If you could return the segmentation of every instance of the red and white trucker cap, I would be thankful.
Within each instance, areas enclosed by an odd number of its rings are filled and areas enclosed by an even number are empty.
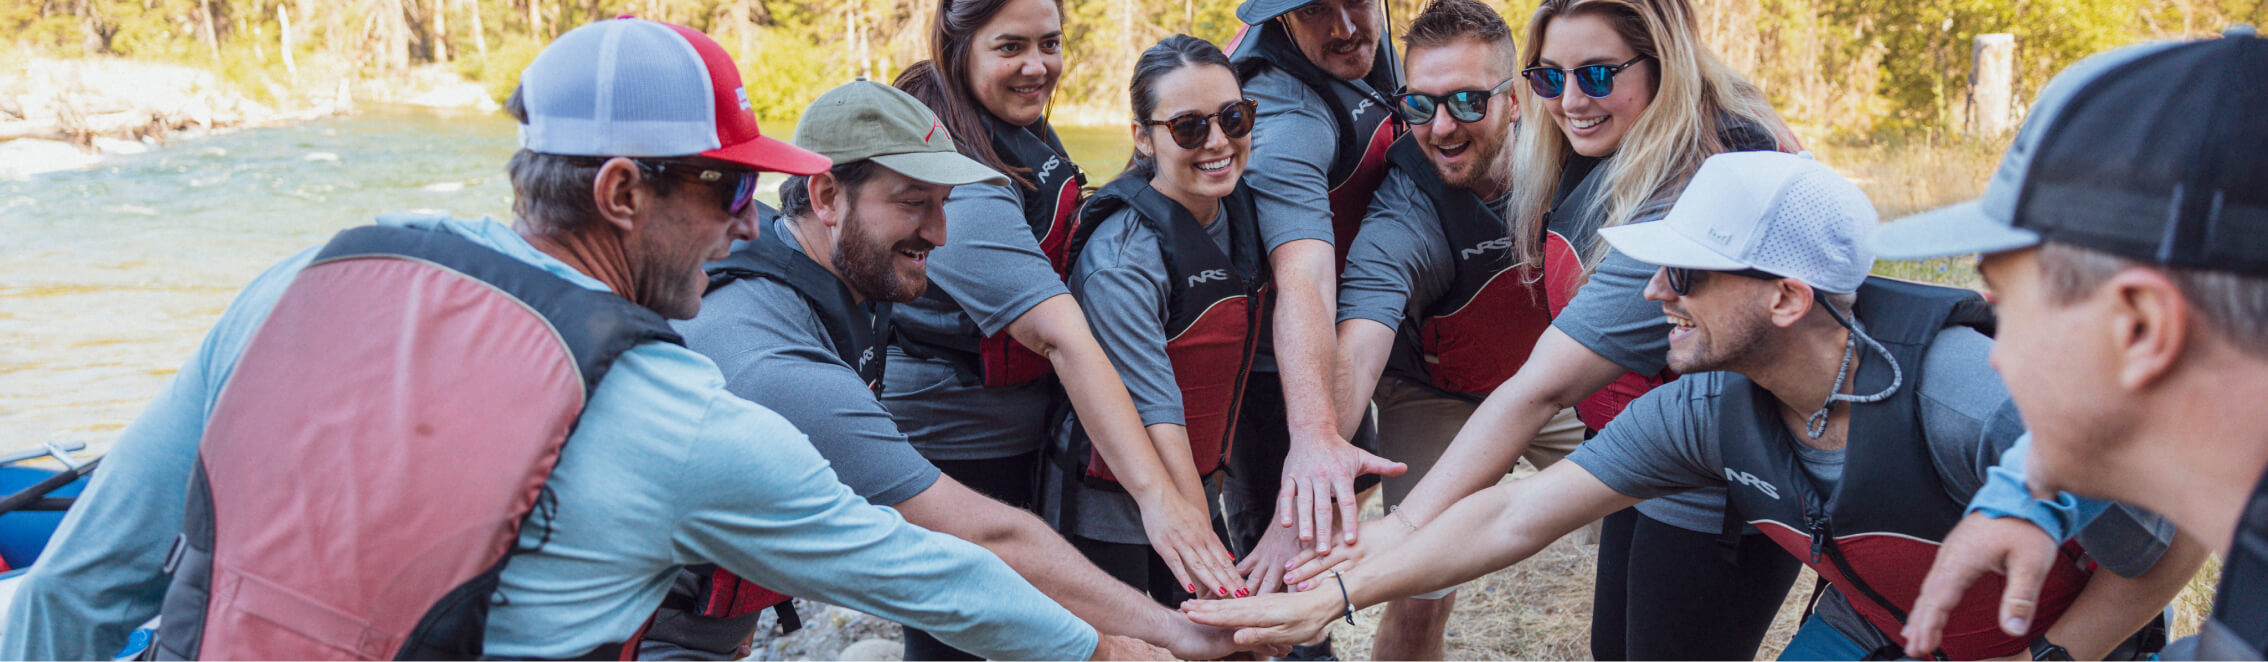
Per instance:
[[[528,121],[520,127],[520,146],[533,152],[569,156],[678,157],[695,155],[745,165],[755,169],[811,176],[832,167],[828,158],[761,134],[737,70],[729,55],[707,35],[683,26],[627,17],[591,23],[570,31],[552,42],[522,73],[519,86]]]

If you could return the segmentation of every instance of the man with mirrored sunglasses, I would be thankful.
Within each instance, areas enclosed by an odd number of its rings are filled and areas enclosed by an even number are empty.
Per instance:
[[[1489,488],[1460,501],[1393,548],[1366,558],[1342,575],[1346,594],[1329,585],[1289,598],[1184,605],[1198,622],[1241,627],[1248,641],[1295,637],[1353,607],[1452,584],[1527,558],[1574,528],[1644,499],[1707,487],[1729,488],[1728,530],[1751,524],[1827,580],[1816,608],[1782,654],[1782,660],[1888,659],[1900,655],[1899,630],[1938,545],[1997,459],[2024,431],[2015,407],[1988,365],[1992,312],[1976,292],[1873,277],[1866,239],[1877,223],[1873,206],[1854,185],[1820,163],[1774,151],[1711,156],[1662,221],[1604,229],[1600,236],[1626,255],[1660,267],[1645,293],[1671,322],[1669,363],[1686,376],[1641,397],[1564,461],[1529,478]],[[1957,607],[1939,654],[1957,660],[2024,655],[2044,637],[2085,659],[2101,659],[2181,590],[2204,556],[2195,542],[2114,540],[2102,545],[2087,531],[2052,569],[2037,621],[2023,634],[2002,633],[1993,623],[1998,587],[1983,587]],[[1668,284],[1673,267],[1686,294]]]
[[[1379,453],[1409,465],[1409,472],[1383,480],[1385,506],[1394,509],[1436,462],[1483,399],[1517,370],[1549,321],[1545,298],[1526,269],[1515,269],[1506,238],[1510,178],[1504,170],[1520,106],[1507,91],[1520,79],[1512,74],[1517,54],[1512,30],[1493,9],[1478,0],[1435,0],[1415,17],[1405,37],[1406,87],[1394,96],[1397,110],[1412,129],[1388,150],[1389,171],[1351,248],[1339,288],[1337,322],[1338,410],[1341,434],[1353,434],[1362,413],[1376,402]],[[1371,655],[1375,659],[1443,659],[1445,628],[1454,604],[1454,589],[1389,602]],[[1584,429],[1567,409],[1531,444],[1525,457],[1537,468],[1550,466],[1582,441]]]

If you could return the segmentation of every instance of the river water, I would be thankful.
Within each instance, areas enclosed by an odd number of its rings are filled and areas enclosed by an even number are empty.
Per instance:
[[[0,182],[0,450],[34,447],[45,441],[83,441],[100,453],[169,381],[242,286],[273,263],[379,213],[435,209],[466,217],[509,219],[510,187],[502,167],[515,148],[514,125],[500,114],[369,106],[359,115],[182,140],[148,153],[109,158],[93,169],[55,172]],[[1064,129],[1066,145],[1099,185],[1122,164],[1129,149],[1123,129]],[[791,136],[792,123],[765,122],[769,135]]]

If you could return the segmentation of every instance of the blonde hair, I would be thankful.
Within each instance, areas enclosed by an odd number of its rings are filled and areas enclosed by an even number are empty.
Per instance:
[[[1606,20],[1637,54],[1649,59],[1646,74],[1654,79],[1655,96],[1622,138],[1616,153],[1595,176],[1606,177],[1604,228],[1624,224],[1651,205],[1673,199],[1707,157],[1733,149],[1723,138],[1731,123],[1746,123],[1759,130],[1770,131],[1781,145],[1795,142],[1759,90],[1718,59],[1702,42],[1692,7],[1687,0],[1544,0],[1529,22],[1521,54],[1522,67],[1538,64],[1547,26],[1556,18],[1591,14]],[[1524,118],[1513,154],[1512,241],[1523,265],[1540,266],[1545,218],[1553,206],[1563,170],[1574,150],[1544,108],[1546,100],[1525,89],[1521,94]],[[1583,262],[1595,266],[1607,247],[1600,241]],[[1571,83],[1565,94],[1582,94]]]

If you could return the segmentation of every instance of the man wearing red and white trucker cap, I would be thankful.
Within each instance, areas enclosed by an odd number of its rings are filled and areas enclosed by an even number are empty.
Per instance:
[[[522,121],[522,150],[510,161],[516,219],[510,224],[429,216],[391,215],[287,259],[248,285],[165,392],[125,433],[16,595],[0,635],[0,658],[108,659],[132,629],[162,612],[158,656],[284,659],[492,657],[559,658],[613,654],[652,614],[682,564],[712,563],[767,586],[916,624],[955,646],[1000,659],[1069,659],[1164,652],[1097,634],[976,545],[915,527],[849,491],[801,434],[775,413],[730,395],[715,364],[684,347],[662,318],[692,318],[707,280],[702,266],[757,232],[750,195],[756,170],[822,173],[829,159],[760,135],[732,62],[711,39],[687,28],[642,20],[606,20],[563,34],[526,71],[510,108]]]

